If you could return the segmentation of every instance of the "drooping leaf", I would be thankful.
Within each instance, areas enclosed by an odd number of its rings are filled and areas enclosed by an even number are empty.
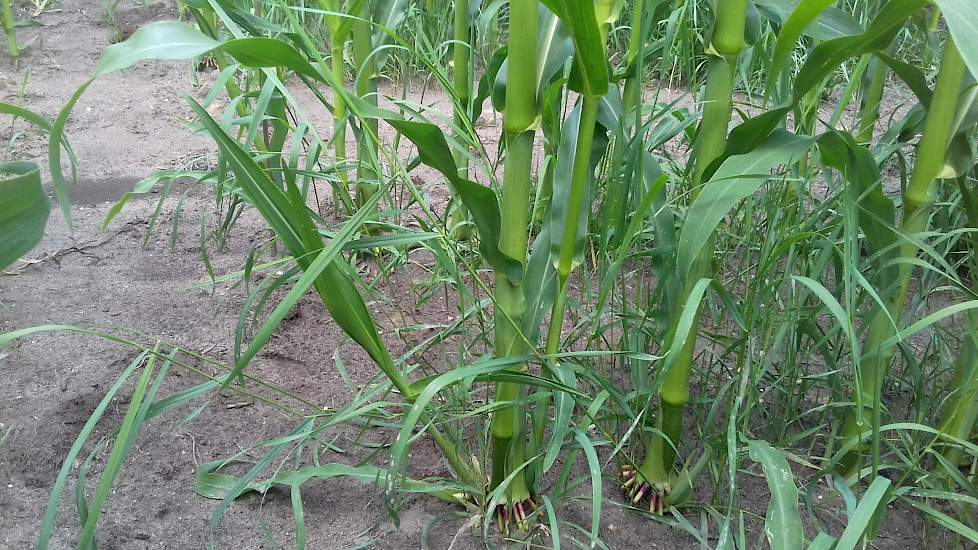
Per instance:
[[[148,60],[170,60],[189,59],[203,55],[217,46],[218,42],[183,23],[172,21],[162,21],[149,24],[138,29],[125,41],[108,47],[103,52],[96,67],[95,76],[103,76],[115,71],[127,68],[138,62]]]
[[[234,373],[239,373],[270,337],[286,314],[310,286],[314,286],[327,309],[340,328],[366,351],[377,364],[392,380],[398,377],[360,294],[347,272],[335,260],[344,245],[363,221],[367,207],[346,223],[343,231],[335,237],[328,247],[323,248],[319,233],[301,197],[291,197],[274,183],[256,161],[222,130],[198,104],[191,100],[191,105],[203,125],[219,145],[249,201],[253,204],[303,269],[303,276],[264,324],[241,357],[236,359]]]
[[[390,119],[386,121],[417,146],[421,161],[425,164],[439,171],[447,180],[471,214],[474,222],[480,234],[480,249],[486,260],[496,269],[504,273],[513,283],[518,283],[522,277],[522,263],[499,250],[499,240],[501,220],[497,197],[491,189],[460,176],[451,152],[442,130],[433,124],[420,122]]]
[[[305,59],[295,48],[283,41],[269,38],[242,38],[225,41],[220,45],[221,49],[231,55],[243,65],[250,67],[285,67],[301,75],[320,81],[324,81],[324,76]]]
[[[844,10],[833,7],[833,2],[822,9],[812,18],[806,14],[807,24],[802,30],[803,34],[819,40],[824,40],[858,34],[863,30],[857,20]],[[799,11],[812,9],[813,0],[753,0],[754,4],[763,15],[781,25],[784,32],[789,20]],[[822,3],[826,0],[814,0],[814,2]]]

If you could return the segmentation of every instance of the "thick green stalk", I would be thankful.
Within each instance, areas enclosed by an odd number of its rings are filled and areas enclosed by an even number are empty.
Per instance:
[[[470,70],[470,62],[471,50],[470,41],[471,33],[469,0],[455,0],[454,9],[454,31],[453,58],[454,71],[453,80],[453,91],[461,107],[456,109],[454,115],[457,131],[462,133],[469,115],[471,97]],[[460,226],[468,220],[468,214],[464,206],[459,199],[455,196],[449,215],[448,228],[454,232],[456,237],[463,238],[469,238],[468,231],[460,231]],[[465,152],[459,151],[455,156],[456,164],[462,177],[468,178],[469,170],[469,158]],[[466,141],[463,135],[462,143]]]
[[[506,151],[501,206],[501,227],[499,247],[503,253],[524,263],[527,250],[532,161],[537,113],[536,98],[536,55],[515,55],[510,57],[504,120]],[[497,357],[521,355],[527,351],[519,330],[525,307],[524,293],[520,283],[514,282],[504,273],[496,272],[495,277],[496,302],[495,321],[495,353]],[[493,446],[491,487],[497,487],[523,460],[524,417],[522,409],[516,406],[506,406],[493,413],[490,428]],[[511,0],[510,9],[509,52],[535,52],[537,39],[537,0]],[[522,398],[522,385],[510,383],[499,383],[496,389],[496,400],[511,402]],[[523,475],[519,474],[510,484],[509,504],[529,498]],[[524,363],[512,369],[522,371],[528,367]]]
[[[363,9],[359,15],[360,19],[353,24],[353,36],[354,54],[357,68],[356,95],[372,106],[378,105],[376,72],[377,68],[372,46],[372,27],[369,22],[371,16],[373,3],[368,1],[364,3]],[[377,119],[366,119],[362,122],[370,130],[361,134],[357,144],[358,157],[357,168],[357,204],[358,208],[367,202],[378,190],[378,175],[372,166],[373,159],[377,158],[377,151],[370,135],[377,135],[379,126]]]
[[[704,112],[695,147],[695,156],[690,193],[692,200],[698,195],[708,168],[724,152],[732,112],[733,82],[738,59],[745,46],[744,36],[747,0],[730,0],[717,3],[716,20],[713,37],[712,50],[715,55],[708,70],[703,108]],[[672,472],[676,454],[673,446],[679,443],[682,433],[684,409],[690,398],[689,386],[696,331],[699,323],[698,312],[692,335],[681,349],[670,349],[669,353],[678,354],[664,378],[660,392],[660,413],[657,417],[657,428],[664,436],[653,432],[648,443],[646,460],[639,470],[649,482],[665,492],[669,492],[668,479]],[[683,296],[676,300],[669,313],[670,327],[664,341],[668,343],[676,339],[675,329],[690,292],[699,279],[707,274],[712,254],[712,241],[693,265],[685,280],[679,283],[685,288]]]
[[[914,236],[926,230],[933,193],[933,185],[942,169],[951,135],[962,83],[967,69],[953,41],[949,38],[946,45],[931,106],[928,112],[923,135],[918,146],[914,168],[903,196],[903,214],[901,229],[904,234]],[[913,265],[908,261],[900,263],[897,282],[888,289],[887,311],[879,308],[873,313],[862,351],[863,356],[859,366],[859,382],[854,399],[857,404],[846,411],[842,434],[847,439],[859,436],[867,429],[875,429],[879,424],[880,409],[878,405],[882,382],[893,356],[894,345],[883,345],[897,333],[894,324],[899,324],[908,292]],[[859,466],[858,453],[866,449],[866,445],[859,445],[842,463],[847,473],[851,473]],[[917,256],[918,246],[909,240],[900,245],[899,259],[909,260]],[[874,458],[877,443],[879,438],[874,438]]]

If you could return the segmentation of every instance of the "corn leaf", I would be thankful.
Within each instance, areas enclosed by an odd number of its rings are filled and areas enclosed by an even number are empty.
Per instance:
[[[389,119],[386,121],[418,147],[421,162],[439,171],[447,180],[471,214],[474,222],[480,234],[480,250],[487,262],[515,283],[521,281],[523,266],[520,262],[503,253],[499,248],[499,240],[501,221],[498,199],[491,189],[460,176],[451,152],[442,130],[433,124],[411,121]]]
[[[138,62],[148,60],[169,60],[190,59],[204,54],[217,46],[218,42],[199,32],[186,24],[174,21],[162,21],[141,27],[123,42],[110,46],[104,50],[96,67],[95,76],[102,76],[129,67]]]
[[[295,48],[280,40],[265,38],[241,38],[226,41],[220,45],[221,49],[231,55],[243,65],[250,67],[286,67],[299,74],[325,83],[322,73],[312,66]]]
[[[795,549],[802,550],[804,543],[804,531],[798,507],[798,492],[787,460],[782,452],[773,448],[766,441],[752,440],[748,442],[750,458],[762,465],[771,495],[771,499],[766,516],[765,531],[771,548],[790,550]]]
[[[690,208],[688,218],[697,222],[684,225],[680,234],[677,251],[679,272],[682,278],[686,277],[696,259],[723,218],[740,201],[756,192],[765,181],[771,179],[770,171],[778,165],[791,165],[807,152],[812,143],[812,139],[779,130],[763,145],[749,153],[728,158],[705,185],[702,191]]]
[[[978,30],[978,4],[973,0],[934,0],[934,2],[941,10],[948,28],[961,55],[973,75],[978,76]]]
[[[803,34],[819,40],[823,40],[858,34],[863,30],[857,20],[844,10],[833,7],[836,2],[827,2],[823,0],[752,0],[757,9],[766,17],[774,21],[782,26],[781,32],[785,31],[789,20],[801,12],[805,13],[807,24],[802,30]],[[826,8],[819,9],[813,18],[806,14],[814,4],[826,4]]]
[[[0,163],[0,218],[0,270],[4,269],[36,246],[42,239],[51,208],[49,199],[42,186],[39,169],[36,164],[27,162]]]
[[[348,240],[365,219],[369,208],[363,208],[344,225],[344,230],[324,249],[314,223],[302,199],[293,187],[292,198],[279,188],[249,154],[224,132],[199,104],[190,99],[192,108],[205,128],[217,142],[247,197],[273,229],[304,271],[300,280],[265,322],[241,357],[237,359],[233,374],[238,375],[269,338],[282,320],[309,287],[315,286],[325,306],[342,330],[362,347],[393,381],[400,377],[393,369],[389,355],[380,338],[363,300],[348,274],[334,261]]]
[[[610,74],[608,70],[604,43],[595,12],[594,2],[590,0],[559,0],[560,8],[555,12],[568,27],[575,52],[575,66],[577,73],[571,77],[570,88],[592,97],[601,97],[608,92]]]
[[[561,128],[552,200],[547,219],[551,241],[550,253],[552,263],[556,264],[559,258],[565,226],[569,222],[568,213],[572,190],[572,177],[573,167],[577,153],[577,147],[582,109],[580,104],[571,111]],[[584,204],[589,204],[593,186],[594,171],[607,148],[608,141],[604,130],[596,129],[593,144],[590,152],[589,168],[586,184]],[[590,208],[581,208],[576,225],[577,231],[574,243],[573,267],[580,265],[585,251],[588,226],[587,220],[590,213]]]
[[[900,30],[910,15],[917,11],[926,4],[926,0],[892,0],[886,3],[864,33],[857,35],[841,37],[821,43],[812,51],[799,73],[794,84],[794,102],[798,101],[841,64],[847,60],[887,48]]]
[[[768,70],[766,89],[769,98],[775,85],[778,81],[782,68],[788,65],[789,57],[797,42],[804,33],[805,29],[825,10],[836,2],[833,0],[801,0],[784,22],[778,36],[772,60]],[[776,5],[783,5],[783,2],[775,2]]]
[[[373,13],[372,21],[376,26],[372,35],[372,45],[377,71],[382,70],[388,57],[389,48],[385,47],[392,41],[391,34],[395,33],[405,19],[408,11],[408,0],[377,0]]]

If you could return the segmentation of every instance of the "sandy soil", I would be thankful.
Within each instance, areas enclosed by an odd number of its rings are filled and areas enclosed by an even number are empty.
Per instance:
[[[189,131],[185,94],[204,97],[207,87],[193,87],[187,63],[152,63],[98,80],[80,101],[67,127],[79,164],[79,185],[72,191],[77,226],[72,235],[58,215],[53,215],[47,238],[26,262],[0,277],[0,331],[50,323],[96,326],[118,333],[133,330],[227,362],[244,294],[242,289],[219,284],[213,291],[192,287],[208,278],[199,256],[199,226],[214,226],[212,198],[191,193],[182,205],[180,231],[170,249],[174,202],[165,205],[158,229],[143,247],[148,220],[156,206],[156,196],[136,200],[103,231],[99,227],[111,203],[155,170],[207,165],[214,149],[210,141]],[[133,351],[98,338],[59,334],[35,335],[0,351],[0,434],[12,430],[0,450],[0,548],[32,547],[46,501],[67,451],[103,394],[135,355]],[[271,406],[231,393],[214,397],[193,422],[181,422],[198,404],[147,425],[115,486],[97,533],[100,549],[203,548],[208,538],[208,519],[216,503],[194,494],[193,475],[198,464],[226,457],[292,430],[298,420]],[[310,482],[303,492],[309,548],[417,548],[427,539],[429,548],[478,548],[484,545],[458,510],[428,498],[409,498],[397,529],[386,516],[379,489],[346,481]],[[114,34],[96,0],[64,0],[41,18],[44,28],[21,31],[21,40],[34,39],[19,69],[0,61],[0,95],[53,119],[72,92],[90,76],[100,53]],[[338,350],[355,383],[367,383],[375,369],[340,335],[316,300],[308,298],[253,363],[251,374],[324,407],[347,404],[351,393],[332,364]],[[216,534],[218,548],[276,548],[294,545],[294,526],[288,492],[242,498],[225,515]],[[698,548],[700,543],[682,531],[632,515],[613,505],[618,490],[608,483],[602,537],[611,548]],[[248,213],[238,223],[225,250],[208,250],[217,273],[237,271],[265,226]],[[922,522],[914,513],[894,513],[877,548],[920,547]],[[52,548],[73,548],[80,530],[73,504],[74,481],[64,494]],[[119,15],[125,33],[150,20],[175,18],[173,6],[151,1],[138,7],[124,2]],[[425,440],[414,446],[412,471],[419,475],[447,475],[447,470]],[[25,132],[13,143],[12,157],[44,161],[46,138],[18,125]],[[749,476],[744,483],[744,506],[762,518],[769,497],[762,478]],[[125,414],[126,397],[114,401],[96,437],[108,436]],[[173,369],[163,391],[170,393],[200,381],[185,370]],[[333,459],[353,464],[365,455],[349,442],[352,434],[337,430],[337,445],[351,452]],[[584,503],[564,510],[565,517],[585,526],[591,509]],[[447,322],[454,313],[424,309],[420,321]],[[89,494],[106,454],[98,453],[89,484]],[[330,132],[325,113],[316,122],[324,136]],[[497,130],[489,125],[484,129],[490,148]],[[758,522],[747,517],[759,541]]]

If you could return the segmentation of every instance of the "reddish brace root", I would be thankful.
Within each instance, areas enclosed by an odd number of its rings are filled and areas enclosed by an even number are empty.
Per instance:
[[[622,472],[622,486],[627,498],[633,506],[645,509],[643,499],[648,498],[648,513],[663,515],[665,504],[665,499],[671,491],[668,484],[651,484],[645,481],[643,476],[639,475],[635,469],[627,465]]]
[[[538,508],[533,498],[522,501],[518,501],[513,505],[501,504],[497,505],[496,510],[497,521],[501,531],[505,533],[509,533],[511,522],[515,520],[516,527],[522,531],[526,531],[528,527],[527,518]]]

